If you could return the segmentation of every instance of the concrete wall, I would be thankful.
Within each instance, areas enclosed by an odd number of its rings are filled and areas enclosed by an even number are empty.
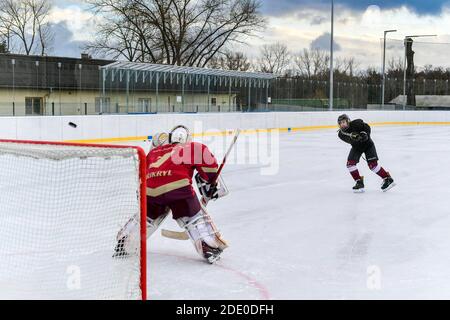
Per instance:
[[[333,128],[336,126],[336,120],[340,112],[322,112],[280,113],[273,112],[271,113],[220,113],[184,114],[127,115],[78,116],[36,117],[6,117],[0,118],[0,139],[7,139],[64,141],[71,140],[86,140],[86,142],[97,142],[145,140],[149,136],[159,131],[166,131],[178,124],[184,124],[197,132],[214,131],[223,131],[236,128],[249,129],[290,128],[292,130],[309,130]],[[442,111],[357,111],[348,113],[352,119],[361,118],[368,122],[383,125],[412,125],[423,124],[450,125],[450,112]],[[76,128],[70,126],[69,122],[76,124]]]
[[[18,89],[14,91],[11,89],[0,89],[0,115],[3,116],[13,115],[13,108],[12,101],[15,101],[15,107],[14,114],[18,116],[26,116],[26,111],[25,102],[26,98],[42,98],[42,107],[41,111],[43,115],[94,115],[99,113],[99,108],[96,109],[96,99],[100,99],[101,95],[98,91],[79,90],[68,90]],[[181,96],[181,93],[169,92],[163,92],[158,95],[158,108],[156,108],[156,94],[153,92],[135,92],[129,95],[128,102],[125,92],[116,93],[114,92],[108,92],[106,96],[109,98],[110,104],[109,110],[103,110],[104,113],[126,113],[149,112],[204,112],[208,111],[208,94],[203,94],[186,92],[183,111],[183,103],[177,100],[177,96]],[[216,99],[216,106],[210,105],[209,107],[211,111],[215,111],[228,112],[236,110],[236,95],[212,93],[209,99]],[[147,111],[140,108],[141,99],[146,99],[149,103],[149,107]]]

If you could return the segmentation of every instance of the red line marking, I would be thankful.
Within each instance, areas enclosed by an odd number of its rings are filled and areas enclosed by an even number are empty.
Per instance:
[[[270,295],[268,289],[261,283],[255,279],[248,275],[238,270],[234,269],[233,268],[222,264],[217,264],[216,262],[215,266],[235,274],[237,276],[246,280],[247,283],[251,286],[257,289],[260,295],[260,299],[263,300],[271,300]],[[198,262],[200,261],[200,260],[180,255],[175,254],[159,253],[154,252],[151,254],[156,254],[166,256],[174,257],[182,259],[187,260]]]

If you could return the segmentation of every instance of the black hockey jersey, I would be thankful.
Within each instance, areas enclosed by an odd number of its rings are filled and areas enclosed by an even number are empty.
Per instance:
[[[345,142],[351,144],[353,148],[358,150],[363,151],[375,144],[371,138],[371,127],[361,119],[357,119],[350,122],[348,128],[344,130],[340,129],[338,133],[339,138]],[[367,133],[368,140],[364,141],[360,141],[352,138],[352,134],[360,135],[361,131]]]

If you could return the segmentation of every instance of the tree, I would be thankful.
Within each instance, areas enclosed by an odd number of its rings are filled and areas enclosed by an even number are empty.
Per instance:
[[[202,67],[206,66],[210,61],[226,47],[239,42],[243,42],[247,36],[252,36],[265,26],[265,21],[260,12],[260,0],[86,0],[91,5],[94,12],[102,15],[104,23],[100,24],[96,33],[97,37],[86,49],[118,58],[124,58],[130,61],[140,61]]]
[[[387,71],[386,71],[388,78],[403,78],[404,60],[404,59],[399,57],[394,59],[394,57],[390,59],[389,60],[387,64]]]
[[[209,64],[210,68],[226,70],[244,71],[248,71],[252,65],[249,61],[247,56],[241,52],[237,52],[227,51],[219,56],[217,56],[212,58]]]
[[[138,34],[133,31],[133,27],[130,22],[126,20],[122,22],[118,21],[112,21],[100,26],[101,31],[100,34],[109,34],[109,37],[104,37],[98,36],[95,42],[88,45],[86,49],[95,54],[104,54],[109,55],[112,59],[117,60],[120,58],[124,58],[129,61],[145,61],[144,49],[142,47],[144,41],[140,41]]]
[[[280,75],[289,67],[290,63],[290,54],[286,45],[279,43],[268,45],[264,45],[261,47],[260,54],[258,61],[260,71],[263,72],[272,73]]]
[[[4,41],[0,42],[0,54],[2,54],[9,53],[7,45],[6,40],[2,40]]]
[[[329,69],[329,63],[330,59],[328,54],[322,50],[316,49],[304,49],[303,51],[297,54],[294,58],[294,62],[300,75],[302,75],[309,79],[321,77],[327,73]]]
[[[16,51],[28,55],[34,53],[38,53],[42,55],[46,54],[52,39],[52,34],[48,18],[51,8],[51,4],[49,0],[0,0],[0,35],[3,35],[10,51],[14,44],[17,48]]]
[[[346,57],[344,58],[337,58],[335,62],[335,69],[338,73],[346,75],[350,77],[353,77],[357,71],[359,64],[354,57]]]

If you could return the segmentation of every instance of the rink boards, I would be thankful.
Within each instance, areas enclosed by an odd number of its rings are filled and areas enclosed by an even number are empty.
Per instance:
[[[335,128],[337,116],[343,112],[279,112],[257,113],[219,113],[120,115],[71,116],[13,117],[0,117],[0,137],[7,139],[60,141],[74,141],[94,143],[149,140],[154,132],[165,131],[178,124],[184,124],[191,128],[195,135],[224,135],[236,128],[244,129],[247,134],[277,129],[283,132],[306,131]],[[450,125],[450,112],[442,111],[348,111],[349,116],[354,119],[361,118],[373,125]]]

